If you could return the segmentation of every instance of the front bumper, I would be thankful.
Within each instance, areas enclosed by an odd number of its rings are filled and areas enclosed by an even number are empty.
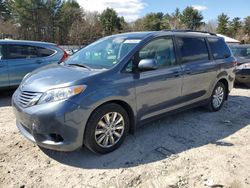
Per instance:
[[[242,70],[238,70],[236,73],[236,83],[241,83],[250,84],[250,69],[240,69]]]
[[[16,118],[17,123],[17,127],[22,134],[31,141],[36,143],[40,146],[49,149],[61,151],[72,151],[77,149],[82,146],[83,142],[83,138],[85,126],[90,115],[92,110],[87,108],[83,108],[77,105],[70,101],[62,101],[32,106],[27,108],[23,108],[18,105],[16,95],[17,97],[17,92],[15,92],[12,99],[12,104],[13,108]]]

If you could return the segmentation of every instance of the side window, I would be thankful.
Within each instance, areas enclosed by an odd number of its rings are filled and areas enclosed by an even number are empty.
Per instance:
[[[231,56],[231,53],[229,48],[225,42],[222,38],[208,38],[209,43],[214,59],[223,59],[227,58]]]
[[[14,45],[10,44],[9,46],[8,44],[8,59],[25,59],[38,57],[36,48],[34,46],[24,45]]]
[[[181,55],[181,59],[182,63],[186,63],[194,61],[208,60],[209,58],[207,46],[204,38],[198,38],[185,37],[181,38],[177,38],[177,42],[180,50]]]
[[[149,43],[139,51],[139,61],[143,59],[155,59],[157,64],[159,68],[163,68],[172,66],[176,64],[175,54],[173,42],[171,38],[158,38],[160,39],[153,40],[153,41]]]
[[[38,56],[41,57],[46,57],[51,55],[55,53],[55,51],[53,51],[53,50],[41,47],[37,47]]]

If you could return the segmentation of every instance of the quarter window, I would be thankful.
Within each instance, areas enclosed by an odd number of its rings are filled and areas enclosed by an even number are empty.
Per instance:
[[[46,57],[51,55],[55,53],[54,52],[53,50],[41,47],[37,47],[38,55],[40,57]]]
[[[155,59],[157,64],[159,68],[163,68],[175,65],[176,62],[175,55],[174,47],[173,42],[171,38],[159,38],[161,39],[157,39],[149,43],[139,51],[139,60],[146,59]]]
[[[33,58],[38,57],[36,47],[32,46],[24,45],[7,45],[9,46],[8,51],[8,59],[22,59]]]
[[[231,56],[231,52],[229,48],[225,42],[222,38],[208,38],[209,44],[211,48],[211,49],[214,59],[223,59],[227,58]]]
[[[177,38],[177,42],[180,50],[181,55],[181,59],[182,63],[186,63],[194,61],[197,61],[208,60],[209,58],[207,46],[204,38],[192,38],[184,37],[182,38]]]

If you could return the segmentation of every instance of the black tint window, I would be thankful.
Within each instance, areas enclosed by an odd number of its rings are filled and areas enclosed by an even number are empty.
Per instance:
[[[54,51],[46,48],[41,47],[37,47],[38,55],[40,57],[46,57],[51,55],[55,52]]]
[[[227,58],[231,56],[231,53],[229,48],[226,44],[224,40],[221,38],[210,38],[208,39],[211,50],[214,58],[217,59],[222,59]]]
[[[175,65],[175,55],[173,42],[171,38],[160,38],[162,39],[157,39],[153,41],[148,44],[143,48],[139,51],[139,59],[155,59],[159,68],[162,68],[170,66]]]
[[[186,38],[177,38],[177,41],[180,49],[182,61],[182,63],[187,63],[187,62],[203,60],[207,60],[209,59],[208,52],[205,40],[204,38],[188,38],[184,37]]]
[[[29,58],[33,58],[38,57],[37,55],[37,51],[35,47],[34,46],[22,45],[9,45],[9,49],[8,58],[10,59]]]

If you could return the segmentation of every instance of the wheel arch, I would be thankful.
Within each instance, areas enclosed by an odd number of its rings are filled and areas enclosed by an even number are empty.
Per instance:
[[[219,79],[217,83],[220,82],[226,87],[226,94],[225,99],[227,100],[228,99],[229,91],[229,84],[226,78],[223,78]]]
[[[94,112],[96,110],[102,106],[108,104],[110,104],[111,103],[120,105],[123,109],[124,108],[128,115],[130,123],[129,129],[129,133],[134,133],[136,128],[136,120],[134,112],[132,108],[128,103],[124,101],[119,99],[114,99],[116,100],[110,100],[102,103],[97,106],[91,113],[89,117],[87,123]]]

